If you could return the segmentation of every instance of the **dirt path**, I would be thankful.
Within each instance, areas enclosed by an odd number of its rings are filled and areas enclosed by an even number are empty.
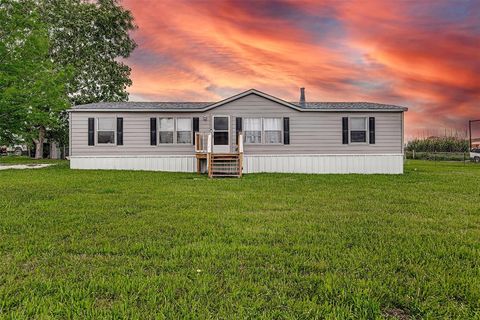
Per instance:
[[[13,165],[0,164],[0,170],[15,169],[35,169],[44,168],[52,165],[54,164],[11,164]]]

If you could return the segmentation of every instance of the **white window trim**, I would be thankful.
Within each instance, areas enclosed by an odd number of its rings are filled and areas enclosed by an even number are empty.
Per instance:
[[[279,116],[261,117],[249,116],[245,116],[247,117],[242,117],[243,127],[244,127],[244,119],[260,119],[261,125],[261,142],[259,143],[253,143],[247,142],[245,141],[246,137],[246,130],[244,129],[242,131],[244,135],[244,144],[251,145],[283,145],[284,143],[284,128],[283,117]],[[264,119],[279,119],[281,122],[281,127],[280,131],[281,135],[279,143],[267,143],[265,139],[265,132]]]
[[[264,142],[263,117],[248,116],[246,117],[242,117],[242,123],[243,129],[242,129],[244,136],[244,144],[249,145],[260,145],[264,144]],[[260,119],[260,123],[261,129],[260,127],[261,136],[260,134],[261,140],[261,141],[257,143],[253,142],[247,142],[246,139],[246,131],[248,131],[244,129],[245,125],[245,123],[244,119]]]
[[[211,125],[212,133],[213,135],[215,131],[219,132],[223,132],[227,131],[228,133],[228,144],[226,145],[230,146],[232,145],[231,136],[231,120],[229,115],[220,115],[214,114],[216,115],[212,115],[212,121]],[[224,117],[228,119],[228,123],[227,130],[215,130],[214,123],[215,117]],[[212,136],[212,145],[214,140],[213,139],[214,137]],[[193,129],[193,122],[192,124],[192,131]]]
[[[162,117],[158,117],[157,120],[157,146],[169,146],[176,145],[176,117],[168,116],[164,116]],[[160,140],[160,119],[172,119],[173,121],[173,134],[172,143],[161,143]],[[164,131],[167,132],[171,132],[169,131]]]
[[[189,141],[191,142],[179,143],[178,140],[178,132],[187,132],[185,131],[178,131],[177,128],[178,128],[177,121],[180,119],[190,120],[190,124],[191,130],[189,131],[190,133],[190,139],[192,139],[193,133],[193,116],[192,118],[188,117],[175,117],[174,120],[174,144],[187,145],[192,145],[192,140]]]
[[[95,131],[94,138],[95,136],[95,141],[94,146],[116,146],[117,139],[116,135],[117,131],[117,116],[112,116],[114,117],[98,117],[96,118]],[[109,119],[112,118],[114,119],[114,131],[113,129],[114,135],[114,139],[113,143],[99,143],[98,140],[98,136],[99,128],[98,130],[99,122],[100,122],[99,119]],[[110,130],[100,130],[103,131],[112,131]]]
[[[284,127],[283,118],[281,117],[266,117],[262,118],[262,143],[266,145],[283,145]],[[265,127],[263,123],[264,119],[279,119],[281,124],[280,133],[280,142],[276,143],[267,143],[265,137]],[[270,131],[272,131],[271,129]]]
[[[192,140],[193,138],[193,117],[181,117],[167,116],[157,117],[157,146],[168,147],[168,146],[185,145],[191,145],[192,141],[189,143],[178,143],[177,134],[177,120],[180,119],[189,119],[191,122],[191,128]],[[173,119],[173,139],[172,143],[161,143],[160,140],[160,119]]]
[[[349,144],[362,145],[368,145],[369,143],[369,128],[368,117],[363,115],[357,115],[355,116],[349,116],[348,119],[348,138]],[[366,136],[365,142],[355,142],[351,141],[351,131],[360,131],[358,130],[352,130],[351,119],[354,118],[364,118],[365,120],[365,138]]]

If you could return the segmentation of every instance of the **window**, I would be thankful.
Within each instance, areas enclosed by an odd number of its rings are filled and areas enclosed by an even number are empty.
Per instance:
[[[115,142],[115,118],[99,118],[98,120],[97,137],[98,144],[114,144]]]
[[[213,137],[214,141],[214,145],[228,145],[229,143],[229,117],[227,116],[214,116],[213,120],[214,122],[214,135]]]
[[[363,117],[359,117],[355,118],[350,118],[350,142],[353,143],[366,143],[367,131],[367,118]]]
[[[244,121],[244,136],[245,134],[244,142],[248,144],[257,144],[261,143],[262,139],[261,140],[262,132],[262,119],[260,118],[245,118]]]
[[[159,143],[162,144],[171,144],[173,143],[174,131],[174,122],[173,118],[160,118],[159,121]]]
[[[279,144],[283,141],[281,141],[282,137],[282,119],[280,118],[264,118],[264,135],[265,143],[270,144]]]
[[[192,142],[192,119],[184,118],[178,118],[177,121],[177,128],[176,126],[177,134],[177,143],[182,144],[191,144]]]

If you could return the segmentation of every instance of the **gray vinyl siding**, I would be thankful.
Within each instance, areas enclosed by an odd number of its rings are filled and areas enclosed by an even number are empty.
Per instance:
[[[256,95],[252,94],[205,112],[177,113],[149,112],[83,112],[75,111],[71,113],[71,144],[72,156],[109,155],[194,155],[194,148],[193,144],[150,145],[150,117],[161,117],[188,118],[199,117],[200,132],[207,132],[211,129],[212,115],[225,115],[230,116],[230,141],[232,145],[235,141],[235,117],[267,117],[290,118],[290,145],[276,144],[244,145],[244,154],[398,154],[402,152],[403,127],[402,112],[302,112],[290,108]],[[88,117],[124,117],[124,146],[111,145],[105,146],[100,145],[88,146]],[[376,144],[356,144],[342,145],[342,118],[352,116],[376,117]]]

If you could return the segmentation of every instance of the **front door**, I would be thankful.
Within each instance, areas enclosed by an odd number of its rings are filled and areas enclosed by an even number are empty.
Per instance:
[[[230,144],[229,142],[230,134],[229,130],[230,126],[230,116],[213,116],[212,123],[213,121],[213,153],[230,153]]]

